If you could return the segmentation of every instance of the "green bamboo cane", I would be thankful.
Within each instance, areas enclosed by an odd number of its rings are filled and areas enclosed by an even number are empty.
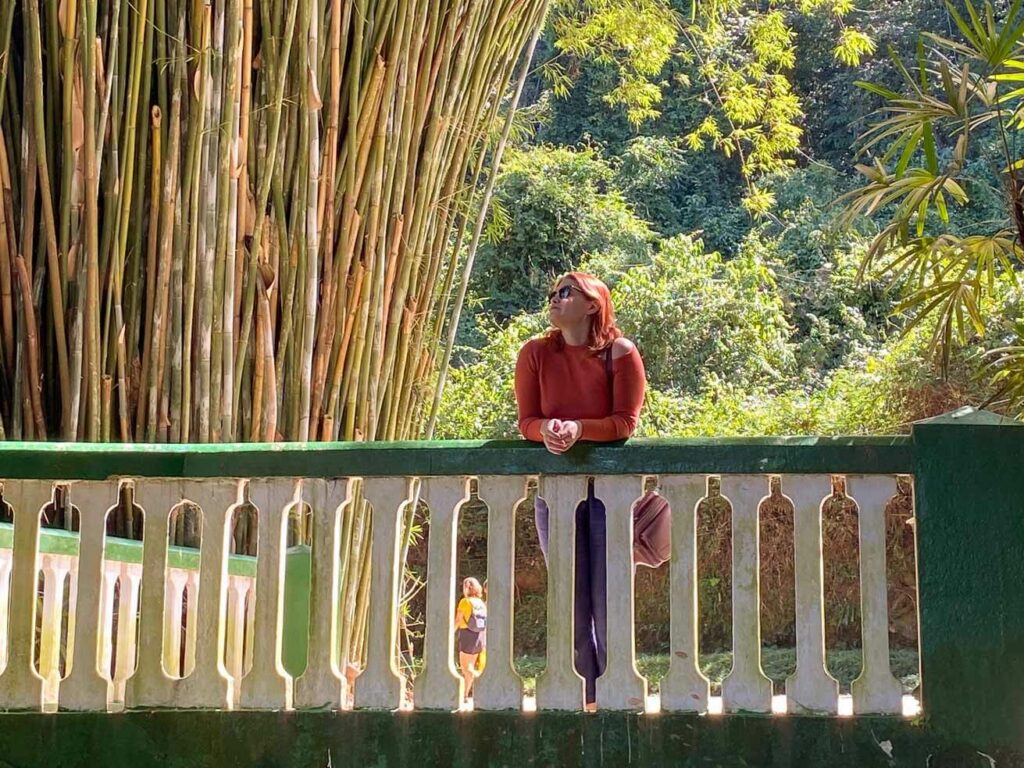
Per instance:
[[[226,265],[224,260],[225,248],[221,247],[221,232],[226,240],[227,178],[221,186],[220,163],[221,133],[225,110],[223,100],[223,57],[225,2],[213,4],[213,43],[211,51],[210,74],[212,85],[212,96],[210,100],[210,123],[208,164],[205,169],[203,182],[211,191],[212,203],[205,206],[207,258],[213,261],[213,290],[214,309],[211,321],[210,432],[213,443],[222,441],[220,417],[222,395],[222,377],[224,345],[222,304],[224,300],[224,290]]]
[[[30,277],[24,258],[20,255],[15,258],[16,272],[22,300],[21,304],[25,320],[24,324],[28,363],[27,368],[29,382],[35,382],[40,380],[39,344]],[[39,389],[35,386],[28,386],[28,393],[30,400],[36,439],[46,440],[46,429]]]
[[[127,320],[126,338],[130,341],[132,361],[130,369],[130,389],[132,396],[145,402],[145,381],[140,380],[140,339],[144,334],[144,326],[151,322],[151,317],[140,317],[144,280],[156,280],[143,270],[146,253],[143,241],[148,229],[142,226],[130,226],[122,233],[122,216],[131,216],[133,221],[141,224],[146,214],[146,169],[149,165],[150,142],[145,136],[138,142],[132,134],[130,148],[127,133],[130,129],[133,133],[141,122],[144,127],[151,118],[150,94],[152,78],[134,74],[137,65],[140,73],[151,71],[153,65],[154,37],[154,24],[150,23],[146,14],[151,13],[152,6],[147,3],[145,9],[139,8],[134,22],[125,15],[125,40],[130,36],[129,30],[137,30],[142,42],[140,47],[138,35],[133,36],[132,55],[131,59],[126,48],[122,60],[129,64],[127,81],[119,86],[118,102],[125,113],[119,141],[124,148],[121,161],[118,165],[119,193],[121,197],[119,204],[113,213],[114,221],[111,225],[117,233],[118,258],[123,259],[132,281],[126,291],[128,305],[133,309]],[[134,169],[128,166],[138,167],[144,181],[134,185]],[[145,422],[140,420],[133,426],[144,431]],[[134,409],[138,402],[130,401],[130,408]],[[131,194],[126,192],[125,181]],[[141,52],[141,59],[135,59]]]
[[[199,75],[203,98],[199,108],[203,111],[205,128],[202,132],[200,158],[199,204],[195,212],[197,224],[196,257],[202,265],[198,287],[199,299],[198,316],[199,361],[197,413],[198,442],[211,442],[213,413],[211,409],[212,389],[217,385],[213,375],[213,317],[215,313],[213,250],[207,244],[214,234],[208,231],[206,210],[210,207],[209,198],[212,190],[207,182],[209,174],[211,136],[214,132],[211,122],[211,65],[212,55],[211,44],[213,31],[212,10],[207,2],[203,10],[204,38],[204,53],[201,60],[203,67]]]
[[[298,0],[293,0],[289,7],[283,46],[279,57],[271,38],[269,49],[269,69],[273,74],[274,83],[273,94],[269,108],[268,155],[265,159],[266,169],[260,180],[256,208],[258,214],[266,210],[276,163],[277,144],[280,132],[280,123],[287,68],[298,8]],[[255,269],[262,245],[262,227],[257,226],[254,231],[253,244],[249,259],[248,279],[243,304],[243,318],[235,359],[235,398],[237,401],[241,388],[240,371],[247,352],[248,339],[251,332],[253,306],[255,298]]]
[[[188,214],[188,238],[185,246],[186,270],[184,281],[183,359],[188,363],[188,370],[183,372],[181,403],[181,432],[185,440],[197,440],[193,426],[193,393],[200,391],[199,379],[202,366],[196,365],[193,359],[193,342],[195,325],[198,266],[200,191],[202,185],[199,181],[202,160],[201,145],[205,122],[205,90],[206,82],[202,75],[205,70],[208,28],[204,18],[194,25],[195,45],[199,58],[194,70],[198,81],[198,93],[189,88],[190,101],[183,198]],[[201,295],[200,304],[204,301]]]
[[[178,178],[178,168],[181,122],[181,74],[183,63],[183,55],[181,59],[175,57],[168,153],[165,165],[163,195],[161,207],[160,235],[161,243],[158,269],[157,308],[154,318],[154,350],[156,375],[150,380],[146,439],[151,442],[156,439],[158,398],[166,373],[166,349],[171,271],[172,267],[173,217],[179,199]],[[183,40],[184,30],[184,4],[179,19],[179,40]]]
[[[3,118],[5,101],[4,96],[7,90],[7,77],[9,66],[13,29],[14,15],[16,3],[10,1],[0,16],[0,122]]]
[[[85,124],[84,162],[85,170],[85,258],[86,280],[85,323],[87,387],[85,440],[96,441],[100,438],[101,416],[100,369],[100,316],[98,232],[98,205],[94,192],[97,182],[96,91],[93,85],[96,79],[95,48],[90,42],[95,39],[96,23],[96,7],[87,0],[82,0],[83,35],[84,39],[80,47],[83,54],[83,78],[85,86],[84,120]]]
[[[141,381],[148,392],[153,358],[154,336],[154,328],[152,322],[156,308],[158,239],[160,215],[160,194],[163,164],[162,153],[162,132],[161,128],[162,116],[159,106],[153,105],[151,114],[152,126],[151,136],[152,150],[150,207],[149,220],[149,232],[147,241],[146,274],[150,278],[146,282],[146,291],[144,308],[146,320],[141,365]],[[149,400],[148,396],[138,398],[136,417],[136,440],[142,442],[145,438],[146,410]]]
[[[14,375],[15,329],[11,254],[17,253],[13,224],[13,210],[8,214],[9,200],[9,171],[7,162],[6,143],[0,132],[0,328],[4,349],[3,361],[6,369],[5,373],[8,378]]]
[[[319,245],[317,219],[320,167],[320,148],[318,122],[319,113],[322,106],[316,72],[316,60],[318,53],[318,14],[307,7],[309,0],[305,0],[304,14],[307,18],[307,81],[304,96],[305,118],[309,132],[307,170],[305,234],[306,254],[305,318],[303,329],[300,381],[300,416],[296,436],[299,441],[309,440],[313,346],[316,333],[319,275]]]
[[[233,438],[234,414],[233,330],[234,326],[234,261],[237,219],[237,208],[231,204],[236,149],[237,111],[236,105],[240,80],[238,68],[241,54],[241,9],[238,0],[232,0],[226,10],[228,24],[225,31],[228,53],[226,60],[223,116],[220,124],[219,153],[217,228],[217,269],[215,273],[215,295],[221,297],[219,320],[215,317],[214,333],[219,333],[219,343],[214,344],[214,355],[219,347],[221,354],[220,365],[221,377],[216,386],[220,393],[219,404],[216,399],[212,405],[220,415],[219,431],[226,441]],[[237,205],[237,180],[234,195]]]
[[[362,564],[357,604],[359,608],[356,618],[356,622],[353,634],[353,643],[350,658],[358,659],[361,666],[365,667],[366,656],[367,622],[370,602],[368,598],[369,592],[372,557],[372,547],[367,546],[362,553]],[[369,527],[372,532],[372,519]]]
[[[59,372],[59,388],[61,403],[61,433],[65,434],[69,421],[71,405],[71,383],[64,315],[64,295],[51,187],[45,122],[43,82],[42,46],[38,4],[31,0],[26,5],[32,61],[32,83],[34,90],[32,118],[38,167],[39,183],[45,230],[51,310]],[[98,377],[95,383],[98,397]],[[86,34],[87,39],[91,40],[93,36]],[[87,96],[87,115],[89,101]]]
[[[76,19],[77,3],[70,2],[65,5],[65,43],[63,47],[63,79],[65,84],[62,115],[63,123],[63,154],[61,170],[61,219],[59,243],[60,253],[68,256],[70,248],[72,209],[71,204],[72,181],[75,167],[73,160],[74,155],[74,75],[75,53],[78,40]],[[0,120],[2,120],[3,101],[0,97]],[[12,14],[15,3],[10,4]],[[0,82],[0,94],[2,94],[2,82]]]

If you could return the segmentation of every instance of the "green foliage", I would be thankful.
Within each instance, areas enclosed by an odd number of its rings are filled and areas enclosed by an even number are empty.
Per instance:
[[[614,253],[624,264],[647,262],[654,233],[646,222],[635,215],[622,193],[613,186],[614,172],[596,151],[542,146],[509,153],[496,186],[490,241],[480,245],[469,291],[480,311],[501,323],[525,310],[539,309],[554,278],[577,265],[590,252]],[[501,226],[492,226],[499,218]]]
[[[553,25],[557,48],[577,59],[589,58],[600,64],[615,67],[619,81],[603,97],[607,105],[625,109],[629,122],[635,126],[658,115],[657,107],[662,97],[662,90],[653,79],[657,77],[671,56],[677,37],[678,18],[672,8],[660,0],[556,0]],[[553,79],[556,93],[563,96],[570,80],[565,68],[556,61],[550,61],[547,66],[549,76]]]
[[[698,104],[698,113],[685,131],[689,148],[695,152],[709,146],[736,160],[747,185],[743,207],[756,218],[766,215],[773,206],[772,194],[757,184],[762,175],[791,166],[802,136],[802,105],[791,78],[797,59],[793,19],[811,15],[827,15],[838,23],[831,49],[834,59],[856,67],[876,46],[869,32],[845,23],[854,9],[849,0],[802,0],[772,3],[766,10],[761,4],[739,0],[693,3],[686,21],[671,0],[564,0],[554,5],[554,47],[562,53],[545,62],[544,69],[556,95],[567,96],[585,61],[606,69],[600,99],[603,104],[624,107],[629,125],[635,128],[662,115],[663,94],[679,88]],[[677,61],[684,69],[668,65]]]
[[[884,106],[861,139],[861,152],[872,155],[870,163],[856,166],[868,182],[848,196],[847,219],[852,222],[877,215],[885,219],[864,257],[863,271],[883,276],[903,291],[903,301],[896,310],[909,314],[908,329],[935,319],[929,345],[946,371],[954,347],[985,333],[990,317],[985,310],[1002,276],[1013,276],[1021,266],[1024,222],[1020,168],[1024,166],[1007,137],[1022,126],[1019,121],[1024,99],[1024,14],[1017,0],[1000,19],[989,1],[980,10],[967,0],[964,16],[951,5],[947,6],[961,39],[924,33],[913,67],[893,57],[903,81],[899,92],[875,83],[862,82],[862,87],[884,99]],[[993,131],[1003,152],[997,167],[988,169],[1003,184],[1009,216],[964,229],[957,223],[970,199],[969,190],[985,185],[986,179],[968,175],[979,167],[968,163],[973,140]],[[1002,382],[1024,381],[1024,368],[1014,354],[999,357],[1008,372],[1000,377]]]
[[[526,341],[542,332],[547,326],[546,313],[521,314],[503,329],[490,322],[482,331],[486,343],[478,350],[464,350],[470,359],[466,364],[451,369],[443,396],[435,435],[436,439],[509,438],[517,436],[517,417],[514,390],[514,372],[518,351]]]
[[[740,181],[720,157],[695,154],[686,149],[681,139],[671,139],[659,136],[639,136],[627,143],[615,163],[615,183],[636,212],[648,220],[661,235],[669,237],[679,234],[700,235],[709,248],[731,256],[750,227],[749,218],[740,205]]]
[[[798,16],[792,19],[798,56],[792,74],[793,85],[805,114],[803,150],[817,160],[844,167],[849,163],[850,150],[865,119],[879,104],[878,97],[855,86],[856,81],[865,80],[898,89],[899,76],[892,66],[887,51],[894,51],[901,57],[913,57],[919,30],[941,31],[950,29],[944,7],[934,0],[866,0],[857,3],[856,28],[867,34],[876,45],[876,52],[863,58],[856,67],[837,62],[833,42],[841,38],[847,28],[832,14],[820,13]]]
[[[829,371],[844,364],[852,354],[874,349],[884,341],[891,325],[887,317],[893,306],[893,296],[878,282],[859,279],[858,267],[866,248],[867,239],[844,230],[837,220],[833,203],[846,182],[834,171],[826,166],[814,165],[770,179],[771,188],[777,199],[774,217],[748,236],[745,247],[757,249],[764,261],[773,265],[795,335],[800,381],[808,385],[820,384]]]
[[[906,432],[913,421],[949,409],[978,392],[972,381],[973,366],[966,362],[956,369],[957,376],[941,385],[933,381],[930,366],[921,362],[921,339],[913,336],[834,371],[818,388],[807,390],[797,387],[775,392],[723,384],[697,396],[681,398],[670,404],[658,403],[661,411],[671,411],[670,430],[659,434],[683,437],[715,436],[887,434]]]
[[[794,88],[793,72],[798,62],[794,21],[809,15],[826,15],[835,21],[833,58],[853,67],[874,50],[874,43],[867,31],[847,25],[846,19],[853,10],[851,2],[810,0],[771,3],[766,10],[759,4],[734,1],[696,5],[692,23],[684,30],[683,37],[698,68],[699,76],[694,82],[703,88],[702,99],[712,107],[702,121],[689,132],[687,139],[694,151],[709,146],[738,159],[747,188],[742,205],[755,218],[763,218],[774,208],[773,194],[760,183],[764,176],[793,166],[802,139],[804,108],[799,94]]]
[[[789,341],[790,331],[772,271],[749,248],[733,260],[726,261],[717,253],[705,253],[700,242],[680,235],[664,243],[651,265],[632,268],[612,290],[621,329],[637,344],[646,362],[648,379],[652,388],[682,392],[699,392],[722,380],[746,387],[757,381],[770,385],[782,382],[794,367],[793,349]]]
[[[683,231],[675,203],[679,195],[683,175],[689,170],[685,149],[675,140],[659,136],[641,136],[629,142],[619,156],[615,171],[616,184],[637,213],[650,222],[663,235],[677,234]]]

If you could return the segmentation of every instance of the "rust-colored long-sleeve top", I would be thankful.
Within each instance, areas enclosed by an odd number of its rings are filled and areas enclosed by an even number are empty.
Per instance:
[[[612,384],[609,388],[605,353],[593,353],[588,347],[554,343],[546,338],[530,340],[520,351],[515,371],[515,388],[519,419],[519,430],[526,439],[539,442],[544,441],[539,428],[545,419],[579,420],[582,426],[581,439],[591,441],[613,441],[629,437],[635,430],[645,391],[645,370],[639,353],[634,346],[628,354],[612,359]]]

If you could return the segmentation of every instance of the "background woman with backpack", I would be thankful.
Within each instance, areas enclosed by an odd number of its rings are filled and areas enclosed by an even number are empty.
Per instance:
[[[469,577],[463,580],[463,597],[458,604],[455,617],[456,635],[460,668],[464,681],[464,697],[468,700],[472,695],[472,688],[478,659],[486,648],[486,605],[482,597],[484,592],[477,578]]]

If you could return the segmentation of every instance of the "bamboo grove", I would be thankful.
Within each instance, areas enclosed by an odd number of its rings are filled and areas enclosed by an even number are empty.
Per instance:
[[[433,400],[452,315],[458,315],[464,274],[495,155],[500,155],[502,114],[511,114],[509,97],[547,12],[544,0],[183,0],[0,0],[0,439],[174,442],[403,439],[421,435]]]

